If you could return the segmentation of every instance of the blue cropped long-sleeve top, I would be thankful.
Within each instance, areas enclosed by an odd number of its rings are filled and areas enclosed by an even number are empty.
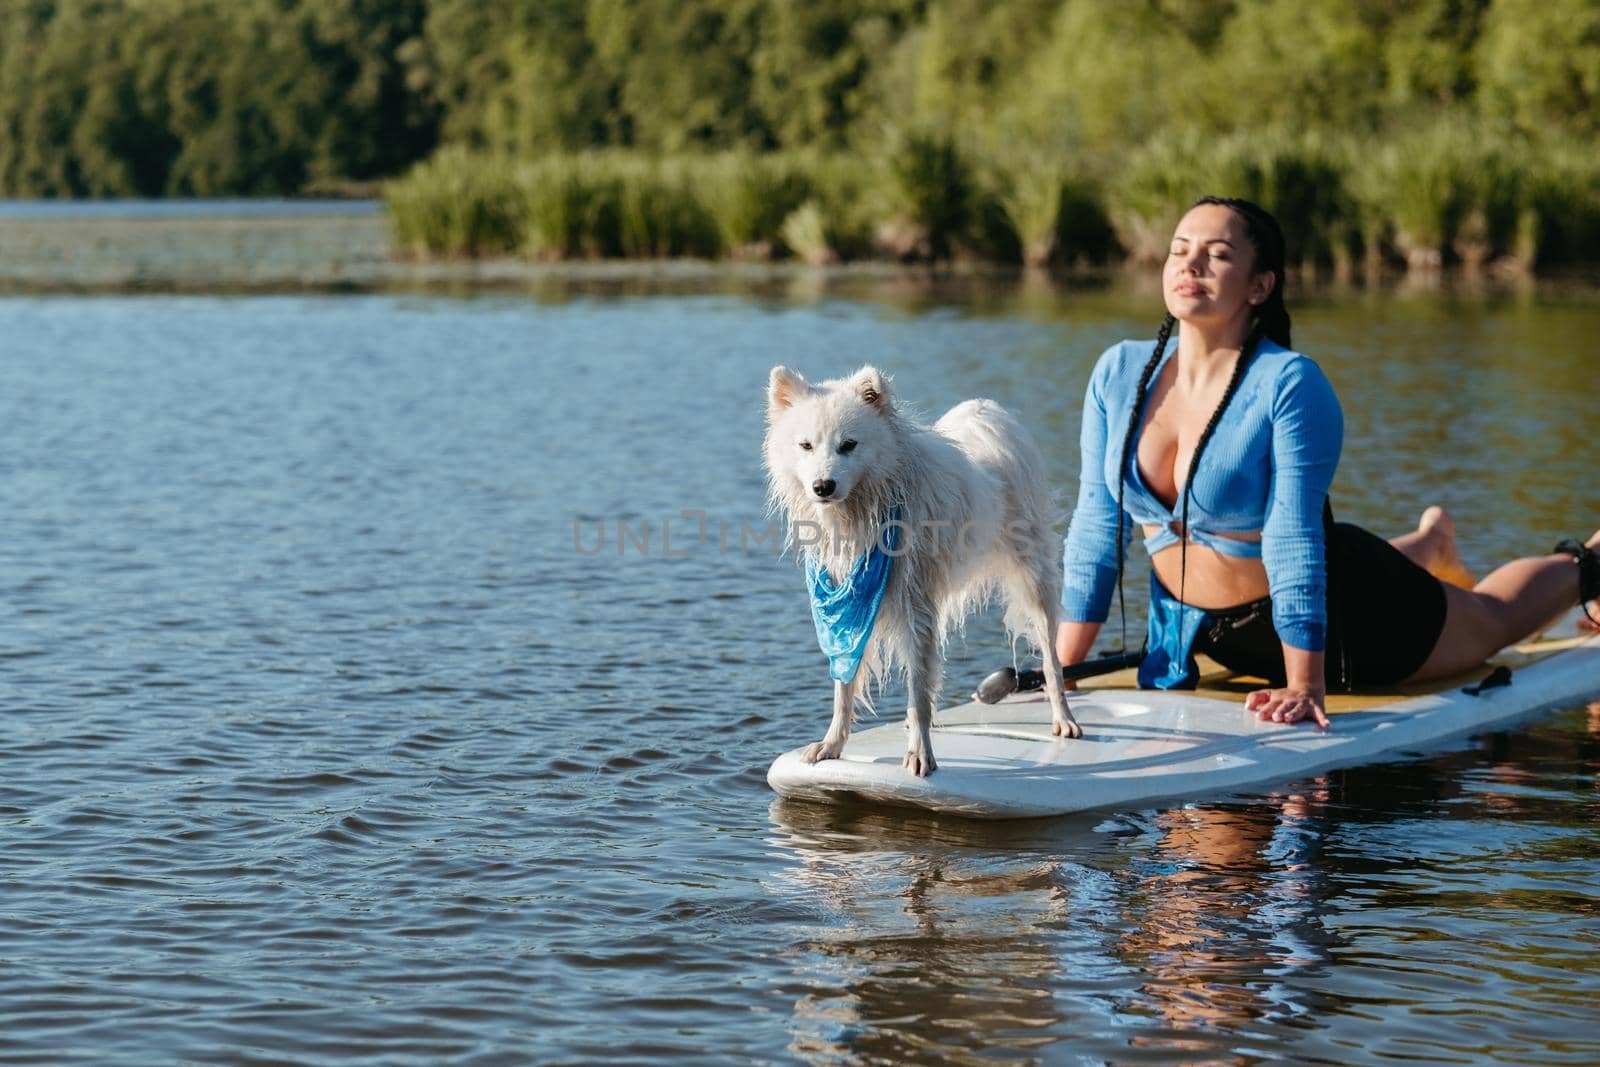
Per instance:
[[[1326,639],[1326,574],[1323,508],[1342,448],[1343,412],[1330,384],[1314,360],[1262,340],[1203,455],[1189,494],[1190,540],[1230,556],[1262,559],[1267,573],[1273,622],[1280,639],[1294,648],[1321,651]],[[1144,543],[1151,554],[1178,542],[1174,513],[1147,488],[1138,470],[1136,441],[1126,457],[1119,455],[1142,371],[1154,351],[1154,341],[1125,341],[1107,350],[1097,362],[1086,392],[1081,437],[1082,466],[1078,500],[1065,542],[1063,608],[1067,621],[1105,622],[1116,579],[1117,480],[1119,462],[1126,478],[1124,505],[1132,523],[1160,526]],[[1224,535],[1260,531],[1259,542]],[[1174,340],[1162,357],[1163,367],[1178,347]]]

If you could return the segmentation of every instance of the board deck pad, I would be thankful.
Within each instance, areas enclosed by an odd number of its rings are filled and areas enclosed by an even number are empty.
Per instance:
[[[1543,638],[1509,648],[1480,668],[1452,678],[1377,692],[1329,695],[1330,729],[1258,721],[1242,709],[1243,695],[1265,683],[1232,674],[1203,659],[1200,688],[1182,692],[1138,691],[1133,669],[1087,681],[1069,696],[1069,707],[1085,731],[1082,740],[1062,740],[1051,735],[1051,708],[1043,692],[1013,694],[997,704],[970,703],[936,712],[932,737],[937,771],[921,779],[902,768],[906,731],[901,718],[853,733],[840,758],[805,765],[797,749],[778,757],[767,774],[770,785],[784,797],[822,801],[867,801],[919,807],[981,818],[1036,817],[1203,794],[1282,781],[1338,766],[1352,766],[1487,728],[1548,708],[1600,697],[1600,635],[1573,635],[1570,624]],[[1511,668],[1511,684],[1468,696],[1462,688],[1480,682],[1499,664]]]

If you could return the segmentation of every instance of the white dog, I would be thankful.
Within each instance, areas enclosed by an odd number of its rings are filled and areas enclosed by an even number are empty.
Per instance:
[[[931,429],[898,415],[884,374],[867,366],[850,377],[812,385],[782,365],[770,371],[764,451],[771,505],[787,514],[791,544],[840,584],[874,544],[892,560],[880,607],[860,664],[874,683],[896,663],[907,670],[909,740],[904,766],[920,777],[936,770],[929,731],[942,679],[943,645],[950,631],[996,586],[1007,601],[1006,626],[1025,635],[1041,650],[1055,736],[1077,738],[1082,733],[1067,707],[1054,646],[1061,586],[1060,541],[1053,528],[1041,456],[1021,424],[992,400],[967,400],[944,415]],[[854,671],[848,681],[836,681],[832,721],[823,739],[801,753],[807,763],[839,757],[848,736],[863,676]],[[898,544],[886,534],[897,527]]]

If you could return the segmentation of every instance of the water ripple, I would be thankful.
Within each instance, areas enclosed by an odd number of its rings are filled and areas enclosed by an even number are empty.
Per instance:
[[[506,297],[0,299],[8,376],[0,402],[0,590],[11,625],[0,638],[0,1063],[956,1062],[1593,1062],[1600,711],[1572,708],[1450,752],[1183,807],[994,826],[879,809],[775,802],[763,779],[771,756],[821,733],[831,699],[793,561],[694,542],[685,557],[616,553],[616,528],[703,508],[712,523],[764,522],[761,390],[774,361],[826,375],[879,359],[926,411],[982,391],[1015,408],[1039,434],[1060,489],[1070,498],[1079,403],[1092,359],[1110,340],[1148,327],[1148,309],[1090,293],[1055,317],[886,310],[840,298],[802,307],[722,296],[535,301]],[[1337,493],[1344,515],[1390,526],[1394,499],[1451,486],[1471,567],[1566,533],[1587,500],[1594,390],[1573,342],[1600,327],[1592,307],[1492,308],[1470,323],[1386,303],[1312,307],[1296,320],[1345,396],[1352,443]],[[984,674],[1006,645],[994,617],[982,615],[950,649],[951,682]],[[1442,344],[1474,372],[1443,402],[1431,358]],[[603,557],[574,547],[573,518],[613,534]],[[892,688],[876,721],[899,715]]]

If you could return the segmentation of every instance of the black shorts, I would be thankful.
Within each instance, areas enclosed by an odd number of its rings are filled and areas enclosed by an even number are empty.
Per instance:
[[[1350,523],[1333,524],[1327,543],[1328,625],[1325,660],[1329,691],[1390,686],[1411,676],[1425,663],[1443,631],[1447,600],[1442,583],[1383,539]],[[1281,643],[1272,623],[1270,600],[1265,599],[1233,608],[1208,611],[1211,622],[1202,626],[1194,648],[1234,671],[1266,679],[1274,685],[1284,685],[1285,671]]]

